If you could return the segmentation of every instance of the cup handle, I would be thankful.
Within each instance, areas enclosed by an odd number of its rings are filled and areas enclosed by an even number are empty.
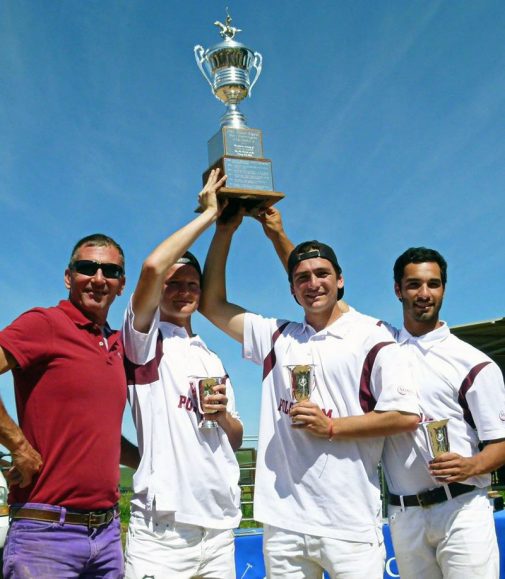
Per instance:
[[[205,49],[200,45],[196,45],[194,48],[194,53],[196,62],[202,74],[209,84],[213,91],[213,85],[211,81],[207,75],[203,66],[203,62],[206,60],[205,55]]]
[[[249,97],[251,96],[252,90],[260,75],[262,70],[262,55],[258,52],[254,52],[253,68],[256,70],[254,78],[249,88]]]

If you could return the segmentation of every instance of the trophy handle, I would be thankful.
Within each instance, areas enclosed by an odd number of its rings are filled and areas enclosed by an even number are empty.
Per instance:
[[[209,84],[213,91],[213,85],[211,81],[207,75],[203,66],[203,62],[205,61],[205,49],[200,45],[196,45],[194,48],[194,53],[196,62],[202,74]]]
[[[249,96],[251,95],[252,91],[253,88],[259,77],[261,73],[262,67],[262,56],[259,52],[255,52],[254,55],[253,67],[256,71],[254,79],[250,86],[249,91]]]

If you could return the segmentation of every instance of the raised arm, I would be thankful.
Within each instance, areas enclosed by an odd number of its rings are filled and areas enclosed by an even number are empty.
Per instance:
[[[203,290],[200,300],[200,312],[218,327],[239,342],[243,343],[244,320],[245,310],[238,306],[227,301],[226,286],[226,263],[233,235],[243,219],[243,211],[241,210],[225,222],[218,222],[214,236],[210,246],[204,268],[203,281]]]
[[[288,262],[289,256],[295,247],[285,232],[280,211],[276,208],[272,206],[262,211],[255,219],[261,223],[265,234],[272,243],[277,254],[286,272],[288,271]],[[339,300],[338,304],[341,311],[345,313],[349,311],[349,305],[343,300]]]
[[[280,211],[272,206],[262,211],[256,218],[262,225],[265,235],[270,239],[281,262],[287,273],[287,265],[289,256],[294,247],[294,245],[286,235],[283,225]]]
[[[226,176],[219,178],[219,168],[211,172],[204,188],[198,196],[203,210],[196,218],[160,243],[146,259],[143,264],[140,276],[133,296],[132,303],[135,319],[134,326],[137,331],[144,333],[148,331],[162,294],[163,284],[169,270],[200,235],[204,231],[217,219],[220,212],[215,192],[224,184]]]

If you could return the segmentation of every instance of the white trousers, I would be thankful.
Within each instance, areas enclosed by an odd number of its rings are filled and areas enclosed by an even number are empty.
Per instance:
[[[293,579],[321,579],[323,571],[327,571],[331,579],[382,579],[384,571],[385,553],[384,543],[366,543],[346,541],[332,538],[319,537],[285,530],[265,524],[263,549],[268,579],[282,579],[286,577]]]
[[[486,489],[481,489],[426,508],[418,507],[408,507],[402,511],[401,507],[389,506],[389,521],[399,573],[402,579],[418,579],[422,578],[437,579],[474,579],[478,578],[499,579],[499,554],[495,530],[492,506],[486,495]]]
[[[175,523],[171,515],[160,516],[155,513],[144,513],[140,511],[134,511],[130,519],[125,554],[125,579],[142,579],[146,577],[157,579],[235,579],[234,535],[232,530],[217,530],[179,523]]]

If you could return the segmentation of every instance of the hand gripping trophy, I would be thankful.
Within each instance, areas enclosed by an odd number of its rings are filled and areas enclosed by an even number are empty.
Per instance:
[[[211,415],[217,412],[204,407],[205,403],[205,398],[210,395],[214,394],[214,386],[226,384],[226,377],[203,377],[193,376],[189,378],[197,400],[198,410],[201,416],[199,427],[204,430],[217,428],[218,426],[217,422],[211,419]]]
[[[242,100],[251,95],[252,89],[258,79],[262,69],[262,56],[235,40],[235,35],[242,30],[230,25],[232,20],[228,12],[225,25],[218,21],[214,23],[219,29],[223,41],[205,50],[200,44],[194,47],[195,58],[198,66],[216,98],[224,103],[227,109],[221,120],[221,128],[208,142],[209,169],[203,175],[204,184],[212,169],[218,168],[228,176],[226,186],[220,189],[217,196],[229,198],[230,212],[235,211],[239,204],[245,206],[248,212],[253,212],[263,207],[272,205],[284,197],[282,193],[274,191],[271,161],[263,157],[262,130],[247,127],[245,117],[238,107]],[[251,82],[251,73],[254,69],[254,77]]]

